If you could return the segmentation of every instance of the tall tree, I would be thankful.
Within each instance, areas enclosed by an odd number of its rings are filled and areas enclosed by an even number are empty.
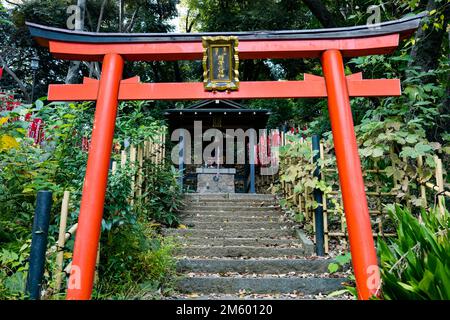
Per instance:
[[[76,83],[79,77],[80,63],[82,62],[78,61],[71,61],[70,64],[67,74],[66,78],[65,83],[70,84]],[[77,4],[79,12],[79,21],[75,22],[75,30],[78,31],[82,31],[84,30],[86,10],[86,0],[77,0]],[[76,19],[77,20],[78,20],[78,15]]]

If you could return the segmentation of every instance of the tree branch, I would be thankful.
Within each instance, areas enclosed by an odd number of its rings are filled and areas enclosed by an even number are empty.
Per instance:
[[[107,1],[108,0],[104,0],[102,3],[97,24],[96,32],[98,33],[100,30],[101,24],[103,19],[104,11]]]
[[[0,63],[2,64],[5,71],[7,73],[11,76],[18,85],[21,90],[23,93],[26,100],[30,102],[31,100],[30,94],[29,94],[25,85],[24,84],[11,69],[7,66],[5,61],[1,55],[0,57]]]
[[[21,5],[17,3],[12,2],[8,0],[4,0],[5,2],[11,5],[15,5],[16,6],[21,7]]]
[[[133,13],[133,14],[129,23],[126,27],[125,30],[126,33],[130,32],[135,23],[136,19],[135,21],[136,15],[137,13],[140,8],[140,5],[138,5]]]

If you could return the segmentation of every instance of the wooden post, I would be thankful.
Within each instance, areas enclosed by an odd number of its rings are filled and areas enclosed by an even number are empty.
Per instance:
[[[318,206],[314,211],[315,220],[316,247],[316,253],[319,257],[325,255],[324,243],[324,239],[323,204],[323,192],[317,188],[313,190],[314,201],[316,201]],[[318,163],[320,156],[320,139],[318,135],[313,135],[311,147],[313,151],[317,151],[317,154],[312,157],[311,161],[316,164],[316,168],[313,174],[320,182],[321,178],[321,169]]]
[[[64,191],[64,194],[62,202],[61,211],[60,221],[58,242],[57,246],[56,269],[55,292],[58,293],[61,289],[62,280],[63,272],[64,250],[65,242],[65,236],[67,224],[68,208],[69,207],[70,193],[69,191]]]

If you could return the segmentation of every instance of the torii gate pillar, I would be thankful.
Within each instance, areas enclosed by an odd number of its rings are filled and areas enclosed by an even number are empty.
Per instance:
[[[379,271],[373,237],[364,184],[353,121],[348,88],[345,75],[342,55],[339,50],[328,50],[323,53],[321,58],[328,96],[328,107],[332,131],[341,189],[353,263],[359,298],[366,299],[376,294],[380,283]]]
[[[124,61],[119,54],[110,53],[105,55],[103,62],[102,71],[99,87],[91,142],[87,164],[79,216],[77,234],[74,246],[74,251],[67,299],[90,299],[93,287],[97,253],[101,227],[111,154],[117,112],[119,88],[122,77]]]

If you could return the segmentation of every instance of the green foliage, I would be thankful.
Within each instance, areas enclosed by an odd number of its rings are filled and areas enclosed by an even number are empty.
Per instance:
[[[344,269],[348,267],[351,262],[352,257],[350,252],[340,255],[335,258],[335,262],[333,262],[328,265],[328,270],[330,274],[335,273],[339,271],[344,271]],[[348,279],[353,283],[345,283],[345,289],[338,290],[331,293],[326,297],[330,298],[339,296],[343,294],[349,294],[356,299],[357,297],[357,293],[355,285],[355,278],[353,274],[349,274]]]
[[[155,221],[168,226],[177,226],[179,223],[179,218],[176,210],[181,206],[181,193],[182,193],[177,180],[179,173],[171,164],[157,165],[150,163],[146,163],[144,166],[144,172],[150,172],[147,176],[148,182],[144,187],[142,199],[139,203],[141,211],[145,213],[149,218]]]
[[[136,145],[153,138],[164,126],[163,122],[155,119],[154,117],[150,116],[146,110],[148,107],[149,101],[130,101],[120,103],[118,112],[115,136],[117,141],[122,144],[125,140],[129,143]]]
[[[438,209],[427,211],[423,210],[418,218],[409,211],[398,206],[390,208],[389,213],[396,224],[399,237],[390,241],[380,239],[377,244],[381,262],[382,291],[385,299],[446,300],[450,299],[450,243],[449,238],[450,216],[447,210],[442,216]]]
[[[97,299],[120,299],[143,298],[143,296],[160,288],[162,293],[171,289],[176,272],[175,267],[175,261],[173,254],[176,247],[172,239],[159,236],[155,233],[153,224],[147,223],[141,221],[140,223],[125,225],[107,232],[102,235],[102,245],[109,249],[102,251],[101,261],[99,275],[99,282],[96,286],[94,296]]]
[[[328,270],[330,273],[334,273],[338,271],[340,268],[341,270],[345,267],[351,262],[351,253],[345,253],[347,254],[340,255],[335,258],[335,261],[337,262],[330,263],[328,266]]]
[[[313,176],[317,166],[328,166],[334,163],[335,159],[331,156],[324,159],[319,159],[316,165],[312,160],[318,151],[312,151],[311,144],[311,138],[304,139],[299,135],[295,136],[285,136],[291,142],[280,148],[280,182],[289,183],[293,184],[293,196],[285,200],[282,205],[286,208],[293,210],[297,222],[301,222],[307,230],[312,231],[312,210],[321,205],[312,199],[311,195],[314,189],[318,189],[322,191],[325,196],[329,197],[335,207],[336,212],[343,213],[342,209],[338,201],[338,197],[331,193],[333,185],[337,183],[337,175],[333,178],[329,179],[325,182]],[[302,212],[298,212],[298,208],[295,204],[294,197],[306,194],[308,195],[305,200]],[[332,149],[332,140],[327,140],[324,145],[326,153]],[[277,185],[274,191],[280,191],[281,185]],[[308,209],[309,215],[305,209]]]
[[[0,112],[0,243],[2,247],[0,254],[0,299],[23,298],[24,275],[26,275],[29,248],[21,246],[30,241],[32,220],[35,204],[35,195],[38,190],[45,189],[52,190],[54,195],[49,234],[52,245],[58,229],[59,212],[63,190],[71,190],[71,205],[68,226],[76,222],[88,153],[82,149],[82,139],[90,139],[94,109],[91,103],[71,104],[45,103],[39,99],[35,106],[23,105],[13,110]],[[101,296],[106,293],[110,297],[125,294],[125,287],[140,281],[149,281],[154,285],[147,290],[156,290],[166,284],[164,276],[171,274],[169,252],[172,245],[165,242],[153,232],[149,233],[147,229],[155,229],[159,224],[176,225],[179,220],[175,212],[181,198],[174,167],[146,164],[143,169],[151,178],[145,186],[142,199],[135,199],[134,205],[130,204],[132,178],[138,169],[130,166],[118,167],[114,175],[110,174],[105,201],[102,229],[103,267],[101,277],[108,279],[97,293]],[[117,143],[126,141],[137,144],[160,135],[163,124],[147,115],[144,109],[146,103],[121,104],[115,139]],[[45,140],[40,146],[26,136],[29,123],[21,120],[28,112],[42,119],[45,125]],[[55,255],[49,255],[46,267],[45,280],[46,295],[51,294],[53,284],[52,279]],[[145,279],[141,277],[141,271],[146,263],[154,263],[155,273]],[[73,238],[66,245],[70,253],[73,246]],[[120,154],[114,154],[115,160],[120,160]],[[70,262],[71,255],[67,254],[66,263]],[[154,241],[160,241],[161,245],[157,247]]]
[[[26,242],[20,248],[16,248],[16,244],[7,248],[2,248],[0,252],[0,300],[13,298],[16,299],[24,298],[25,285],[28,268],[28,264],[27,260],[29,255],[29,250],[30,242]]]

